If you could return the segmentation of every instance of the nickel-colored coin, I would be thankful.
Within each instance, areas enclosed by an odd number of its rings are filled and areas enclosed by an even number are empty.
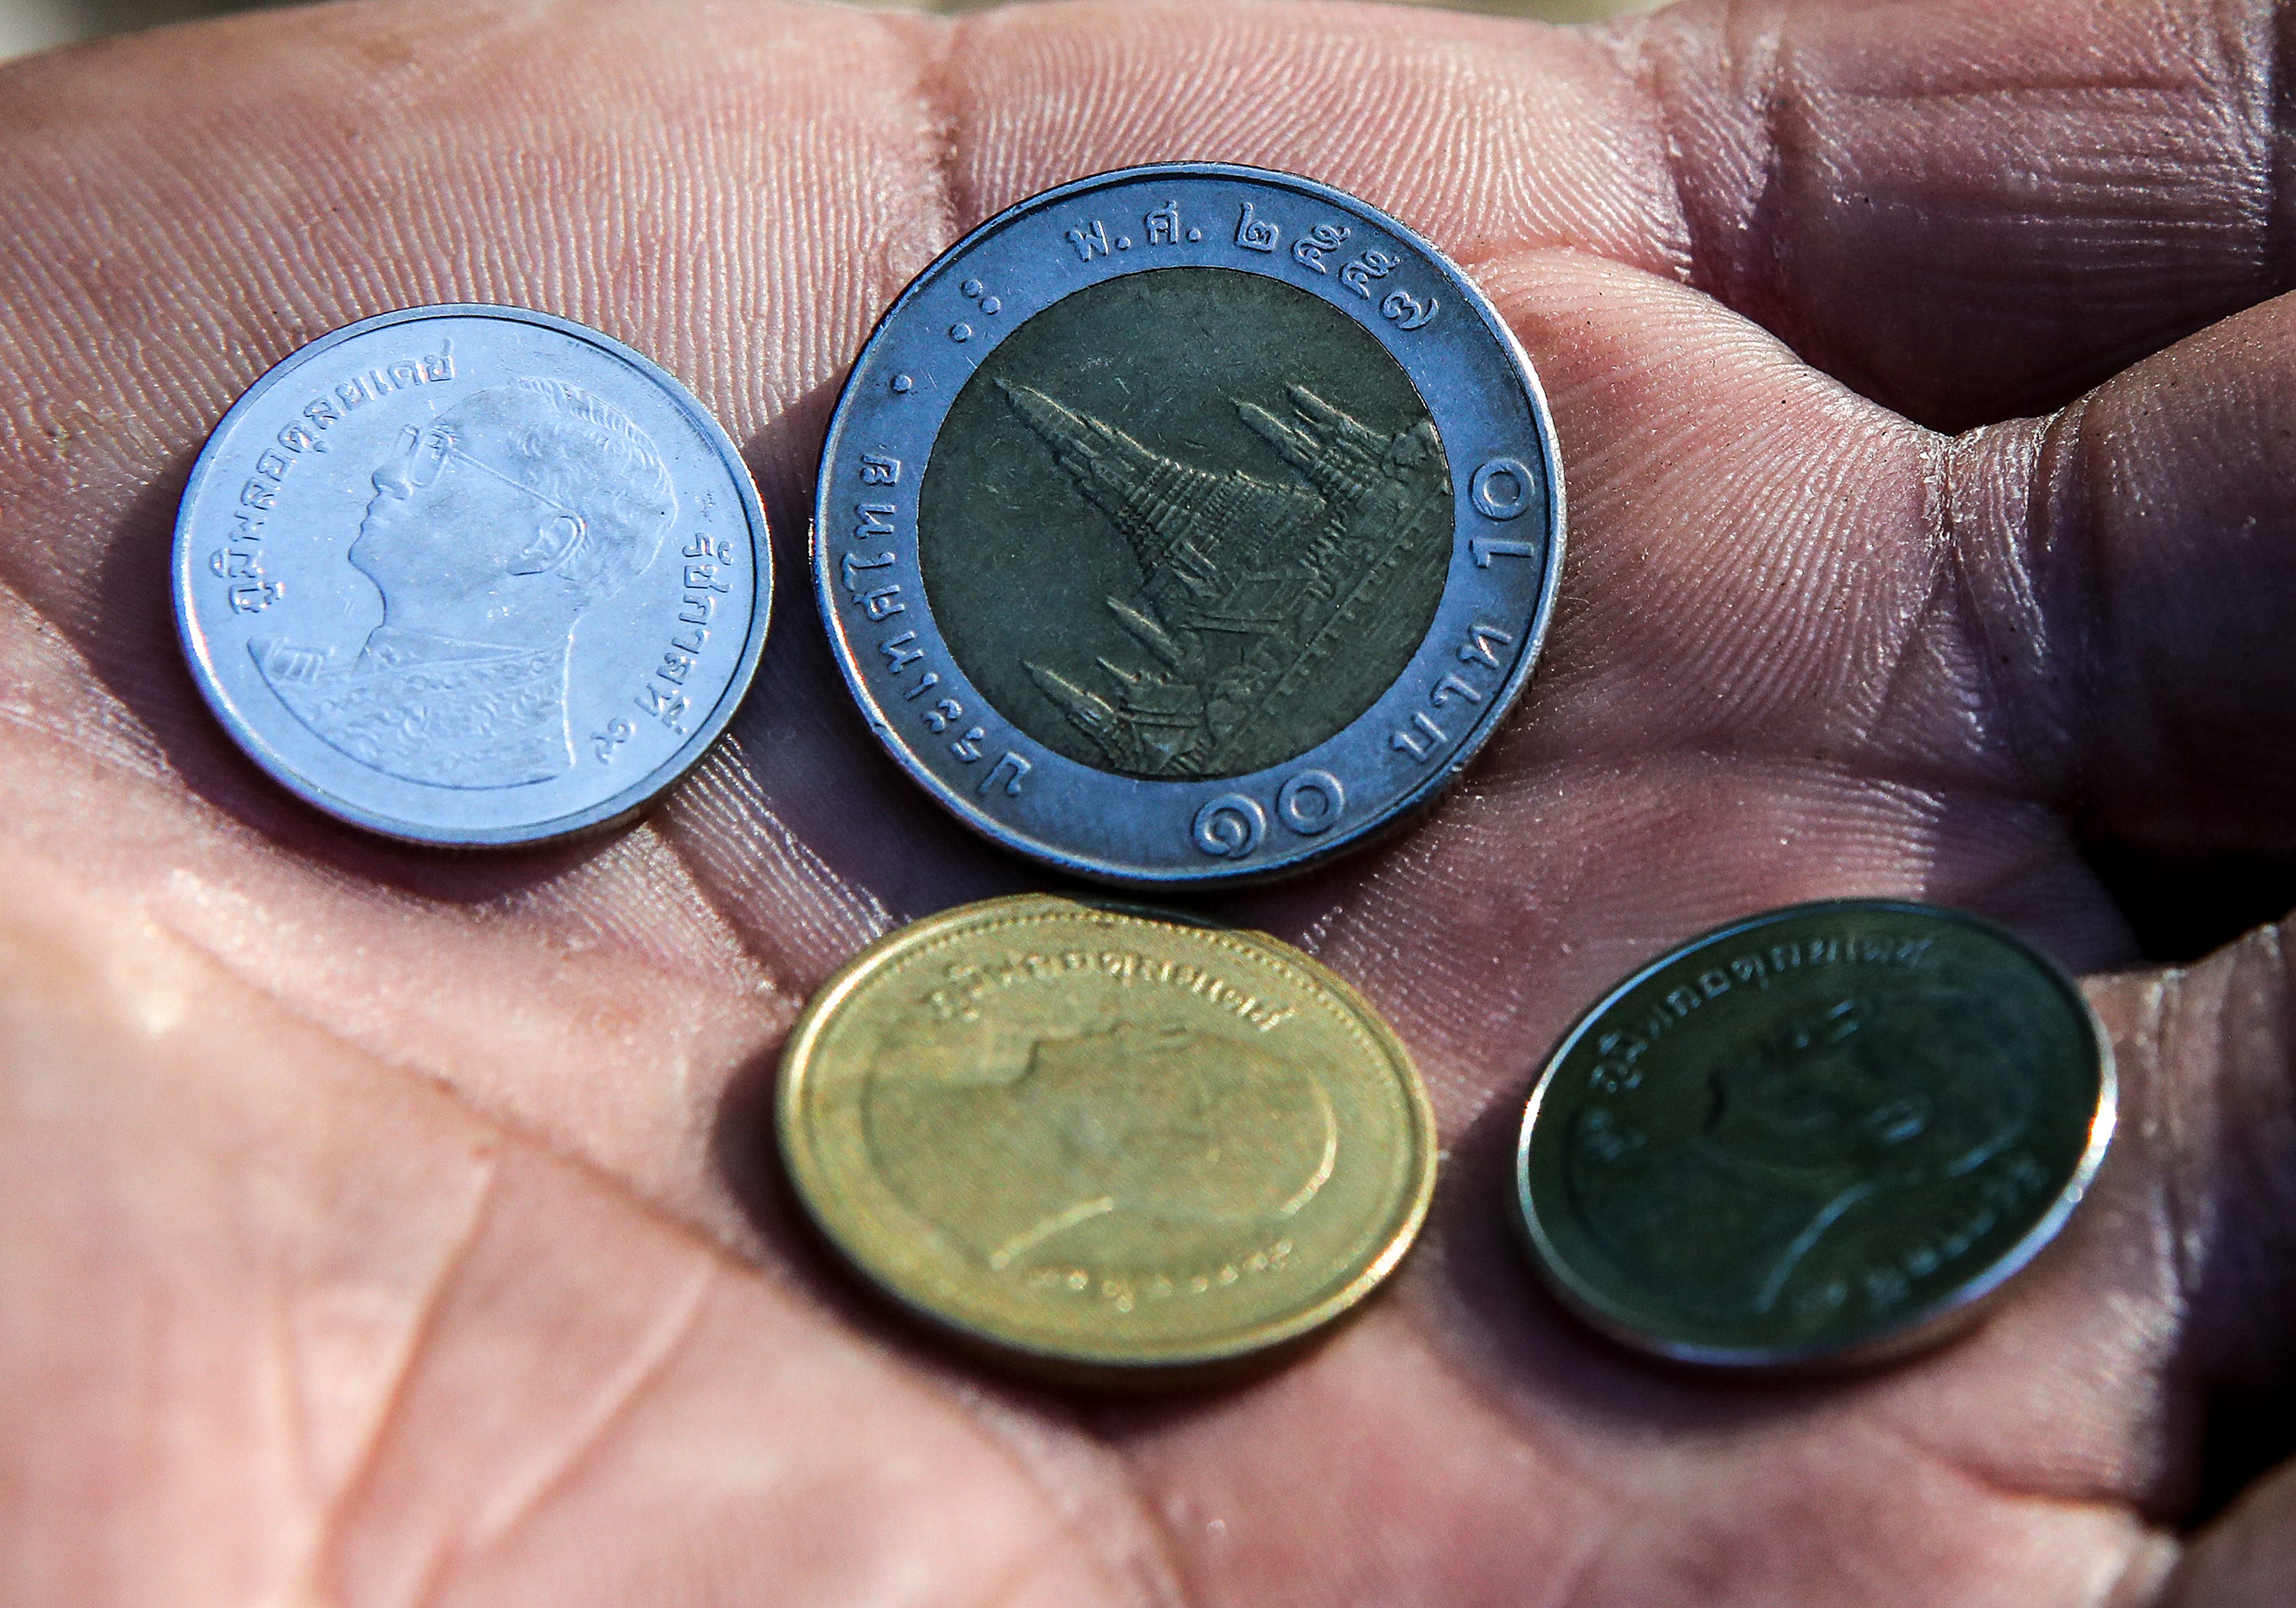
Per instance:
[[[636,351],[593,330],[534,311],[444,305],[390,313],[332,332],[297,351],[258,381],[226,413],[195,464],[180,506],[174,550],[175,597],[182,639],[200,689],[233,737],[278,783],[340,819],[400,840],[461,846],[527,843],[598,827],[638,809],[693,765],[733,716],[761,655],[768,613],[771,557],[758,495],[726,435],[680,384]]]
[[[1574,1026],[1551,1057],[1528,1106],[1516,1159],[1517,1208],[1535,1263],[1558,1296],[1592,1324],[1630,1346],[1686,1363],[1763,1366],[1873,1358],[1943,1336],[2034,1258],[2065,1224],[2102,1161],[2114,1125],[2115,1082],[2109,1045],[2074,982],[2038,952],[2003,930],[1956,911],[1909,904],[1847,899],[1779,910],[1706,934],[1627,979]]]
[[[905,1306],[964,1337],[1067,1376],[1123,1382],[1231,1361],[1305,1334],[1357,1303],[1398,1264],[1419,1227],[1431,1192],[1436,1157],[1431,1111],[1401,1043],[1352,989],[1306,956],[1267,937],[1119,907],[1029,894],[965,907],[917,923],[869,948],[813,999],[784,1050],[779,1098],[780,1142],[797,1193],[821,1229],[869,1278]]]
[[[1365,202],[1304,179],[1248,168],[1185,164],[1111,172],[1034,197],[981,226],[927,269],[896,301],[857,359],[829,431],[819,481],[814,550],[820,603],[846,677],[882,741],[936,799],[999,844],[1103,881],[1153,885],[1267,876],[1364,839],[1432,797],[1488,736],[1530,672],[1554,592],[1564,523],[1557,444],[1538,380],[1496,312],[1434,247]]]

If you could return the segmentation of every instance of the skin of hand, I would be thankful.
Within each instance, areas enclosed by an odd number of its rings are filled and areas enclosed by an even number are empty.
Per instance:
[[[2296,1003],[2280,926],[2249,931],[2190,966],[2152,966],[2095,868],[2096,846],[2283,862],[2296,847],[2296,353],[2284,11],[2151,0],[1687,7],[1589,32],[1415,11],[1302,4],[1046,4],[941,20],[781,4],[374,0],[95,44],[0,69],[0,1597],[18,1604],[1412,1605],[2244,1608],[2296,1596],[2289,1339],[2296,1310]],[[1334,183],[1405,218],[1461,261],[1523,339],[1554,404],[1573,517],[1559,615],[1522,708],[1433,816],[1382,849],[1218,910],[1305,943],[1374,998],[1420,1058],[1449,1151],[1429,1232],[1391,1288],[1324,1345],[1245,1386],[1128,1401],[1033,1389],[951,1356],[862,1299],[792,1222],[767,1120],[779,1043],[809,990],[873,935],[953,902],[1037,884],[939,815],[882,759],[828,660],[803,555],[813,464],[840,374],[898,287],[965,228],[1039,188],[1123,163],[1188,158],[1259,163]],[[527,304],[600,326],[677,373],[743,445],[778,532],[780,590],[765,673],[726,742],[643,825],[573,849],[479,858],[401,849],[332,825],[265,782],[207,716],[176,649],[166,560],[175,503],[199,444],[238,391],[305,340],[384,308],[450,299]],[[1502,1224],[1504,1160],[1531,1072],[1564,1022],[1623,971],[1697,931],[1759,907],[1849,894],[1921,896],[2011,922],[2087,975],[2124,1069],[2122,1134],[2089,1204],[1984,1327],[1915,1362],[1831,1381],[1718,1383],[1638,1364],[1578,1331],[1537,1292]]]

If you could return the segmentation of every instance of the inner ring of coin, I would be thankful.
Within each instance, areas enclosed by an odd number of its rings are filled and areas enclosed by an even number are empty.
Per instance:
[[[1450,488],[1435,423],[1409,376],[1365,330],[1330,303],[1274,278],[1232,268],[1164,268],[1073,291],[1007,337],[963,386],[944,423],[920,493],[918,565],[952,654],[997,709],[1039,742],[1084,765],[1141,777],[1227,778],[1294,759],[1339,732],[1378,701],[1420,647],[1439,604],[1451,546]],[[1377,554],[1345,651],[1293,689],[1256,685],[1253,651],[1306,592],[1331,589],[1349,543]],[[1325,490],[1370,484],[1364,514],[1328,532]],[[1249,578],[1214,596],[1204,578],[1217,566]],[[1143,718],[1103,719],[1120,699]],[[1009,582],[1015,565],[1032,583],[1019,592]]]

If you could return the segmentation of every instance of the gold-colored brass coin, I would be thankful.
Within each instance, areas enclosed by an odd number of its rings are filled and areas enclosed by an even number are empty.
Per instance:
[[[1227,1362],[1305,1334],[1357,1303],[1398,1263],[1424,1218],[1436,1168],[1432,1116],[1418,1076],[1397,1036],[1349,986],[1306,956],[1266,936],[1119,906],[1029,894],[964,907],[919,922],[870,948],[817,994],[792,1033],[782,1063],[778,1130],[795,1190],[820,1228],[870,1279],[910,1309],[963,1335],[1069,1377],[1128,1380]]]

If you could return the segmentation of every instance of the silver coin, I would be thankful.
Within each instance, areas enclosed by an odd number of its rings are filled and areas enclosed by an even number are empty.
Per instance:
[[[525,844],[602,827],[640,808],[693,766],[727,724],[754,674],[765,641],[772,582],[766,521],[753,485],[726,432],[675,379],[621,342],[569,321],[520,308],[457,305],[413,308],[364,320],[312,341],[265,374],[226,413],[196,462],[180,506],[174,548],[175,599],[184,647],[202,694],[241,747],[289,790],[343,821],[401,840],[454,846]]]
[[[1121,884],[1187,884],[1268,876],[1361,841],[1435,796],[1490,734],[1529,675],[1554,597],[1564,528],[1559,453],[1546,400],[1521,349],[1490,305],[1435,248],[1367,204],[1315,182],[1257,169],[1183,163],[1113,172],[1035,196],[976,230],[928,268],[894,303],[860,355],[831,422],[819,479],[813,552],[820,603],[842,669],[873,727],[903,767],[946,807],[997,843],[1064,870]]]

